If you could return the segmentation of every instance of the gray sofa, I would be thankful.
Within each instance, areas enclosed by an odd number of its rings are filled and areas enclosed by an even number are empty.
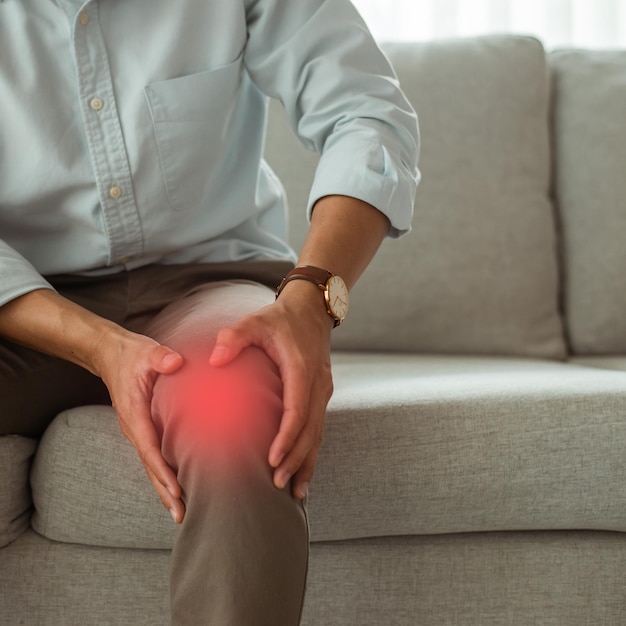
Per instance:
[[[421,120],[423,181],[418,193],[413,233],[398,242],[387,242],[353,293],[351,316],[334,334],[335,394],[329,406],[325,440],[308,502],[313,545],[303,626],[458,625],[622,625],[626,623],[626,319],[626,52],[545,51],[533,38],[502,36],[424,44],[393,44],[385,47]],[[159,625],[168,623],[168,552],[176,529],[148,482],[132,448],[121,435],[111,407],[85,407],[61,413],[39,442],[17,437],[0,438],[0,623],[8,625]],[[316,157],[300,149],[275,107],[271,112],[267,157],[285,183],[292,206],[291,237],[297,247],[306,228],[301,214]]]

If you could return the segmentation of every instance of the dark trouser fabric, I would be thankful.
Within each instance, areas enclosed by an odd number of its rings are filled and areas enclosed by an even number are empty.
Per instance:
[[[267,458],[270,444],[277,431],[282,413],[282,384],[276,367],[260,348],[248,348],[233,363],[221,368],[209,368],[208,359],[219,329],[273,301],[273,289],[290,267],[286,262],[265,262],[183,266],[154,266],[105,277],[58,276],[49,280],[63,296],[136,332],[144,333],[184,355],[184,365],[175,375],[159,377],[155,385],[152,410],[166,460],[176,472],[184,493],[186,515],[173,548],[170,583],[173,625],[246,626],[295,626],[299,621],[304,592],[308,555],[308,530],[304,506],[290,495],[289,489],[275,490]],[[110,402],[106,388],[98,378],[66,362],[2,341],[0,345],[0,433],[39,437],[57,413],[72,406]]]
[[[247,279],[274,288],[292,265],[284,262],[252,262],[175,266],[153,266],[98,278],[67,275],[48,277],[49,281],[60,294],[99,315],[137,332],[170,303],[182,298],[186,293],[200,285],[217,281]],[[58,413],[71,407],[89,404],[110,404],[109,395],[101,380],[80,367],[59,359],[20,346],[0,338],[0,435],[15,434],[38,438]]]

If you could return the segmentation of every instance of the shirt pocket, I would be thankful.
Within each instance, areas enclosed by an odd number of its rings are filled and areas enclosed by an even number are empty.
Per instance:
[[[226,139],[241,82],[242,62],[243,54],[238,59],[224,66],[211,70],[149,84],[144,90],[152,121],[163,178],[170,206],[175,211],[197,209],[203,205],[207,198],[212,177],[226,147]]]

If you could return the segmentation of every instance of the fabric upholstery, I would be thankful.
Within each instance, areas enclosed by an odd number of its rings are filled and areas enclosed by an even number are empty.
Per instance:
[[[428,537],[379,538],[359,541],[321,543],[312,545],[310,583],[302,626],[332,625],[389,626],[572,626],[623,626],[625,606],[622,578],[626,572],[626,537],[620,534],[586,532],[482,533]]]
[[[623,626],[625,606],[623,581],[626,576],[626,538],[622,533],[571,531],[567,532],[483,533],[421,537],[381,538],[342,542],[314,543],[311,548],[311,561],[302,626],[330,625],[389,626],[527,626],[534,623],[549,626]],[[104,549],[52,542],[29,531],[2,552],[0,571],[0,623],[45,626],[100,626],[104,625],[169,626],[167,583],[169,552],[152,550]]]
[[[0,624],[7,626],[22,624],[30,626],[170,626],[168,578],[170,555],[169,551],[114,549],[56,543],[39,536],[31,530],[26,532],[15,542],[3,550],[0,556]]]
[[[556,196],[562,230],[562,254],[564,270],[564,303],[571,349],[576,354],[626,354],[626,291],[624,287],[626,215],[626,177],[623,172],[626,161],[626,51],[571,51],[554,52],[550,57],[554,78],[554,121],[556,178],[555,182]]]
[[[549,362],[517,359],[360,354],[334,355],[335,394],[328,412],[324,442],[308,500],[312,541],[380,536],[502,530],[576,528],[626,530],[626,500],[620,496],[626,470],[626,402],[626,377],[623,373]],[[63,413],[45,435],[33,472],[33,493],[37,511],[33,519],[34,529],[51,539],[96,545],[144,548],[171,548],[174,528],[145,475],[132,447],[123,439],[111,408],[85,408]]]
[[[121,432],[114,409],[104,406],[88,406],[67,411],[59,415],[44,434],[33,467],[31,480],[35,507],[32,525],[37,532],[52,539],[74,543],[114,547],[172,548],[176,528],[169,513],[163,506],[148,479],[136,451]]]
[[[625,530],[625,503],[620,497],[626,470],[626,378],[623,373],[534,360],[386,355],[339,354],[333,359],[336,393],[327,420],[325,442],[309,501],[312,539],[331,540],[388,535],[401,535],[524,529],[591,528]]]
[[[419,114],[422,142],[420,166],[423,176],[417,196],[413,233],[399,241],[387,241],[352,293],[350,318],[335,333],[336,349],[391,350],[449,353],[487,353],[561,358],[565,352],[558,309],[557,264],[553,211],[548,197],[550,162],[548,129],[549,83],[544,51],[540,43],[530,38],[496,36],[451,42],[386,45],[386,49],[406,93]],[[305,225],[302,216],[313,157],[299,152],[276,107],[271,114],[266,157],[284,181],[290,201],[292,219],[291,238],[296,247],[302,241]]]
[[[32,508],[32,503],[29,485],[29,474],[31,461],[36,449],[37,442],[29,438],[14,436],[2,436],[0,442],[0,548],[4,547],[22,534],[29,527]]]
[[[579,364],[588,367],[596,367],[601,369],[616,370],[622,370],[626,371],[626,355],[616,356],[611,357],[603,356],[581,356],[572,358],[571,362]]]

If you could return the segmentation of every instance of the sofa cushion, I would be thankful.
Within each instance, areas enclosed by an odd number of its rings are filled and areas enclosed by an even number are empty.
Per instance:
[[[626,154],[626,51],[581,51],[571,50],[553,53],[550,58],[554,76],[554,123],[556,158],[556,192],[563,234],[563,259],[565,284],[564,301],[572,352],[580,354],[626,354],[626,290],[624,286],[624,271],[626,267],[626,178],[625,174]]]
[[[334,357],[336,391],[326,429],[326,441],[310,498],[312,538],[320,541],[388,534],[426,534],[502,530],[575,529],[603,529],[626,530],[626,495],[622,498],[626,460],[626,372],[605,371],[569,364],[519,359],[342,354]]]
[[[626,498],[623,487],[626,462],[626,374],[566,364],[518,359],[361,354],[334,354],[335,394],[329,407],[325,438],[308,501],[312,541],[381,536],[524,529],[601,529],[626,530]],[[72,409],[58,417],[43,438],[32,475],[36,510],[32,526],[50,539],[97,545],[146,548],[170,548],[176,529],[156,496],[131,445],[124,439],[110,407]]]
[[[59,541],[100,546],[119,547],[167,548],[172,545],[176,527],[148,479],[136,451],[122,433],[114,410],[107,406],[86,406],[63,412],[53,421],[44,434],[32,470],[31,479],[35,511],[31,522],[34,529],[43,536]]]
[[[578,356],[572,357],[571,362],[579,364],[588,367],[594,367],[602,369],[615,370],[622,370],[626,371],[626,355],[619,356]]]
[[[553,210],[548,197],[550,165],[548,124],[549,106],[549,82],[544,50],[539,42],[531,38],[492,36],[451,42],[386,45],[386,50],[399,76],[400,82],[419,115],[422,141],[420,167],[424,178],[418,189],[413,233],[397,242],[387,241],[352,293],[351,311],[346,323],[333,334],[336,349],[391,350],[449,353],[487,353],[561,358],[565,352],[558,306],[557,264]],[[266,156],[286,186],[291,206],[291,240],[298,248],[307,230],[303,214],[315,159],[297,146],[277,107],[272,107]]]
[[[29,527],[32,508],[32,503],[29,482],[29,476],[31,461],[38,443],[33,439],[17,436],[1,436],[0,441],[0,475],[2,479],[0,483],[0,548],[4,547],[21,535]]]

